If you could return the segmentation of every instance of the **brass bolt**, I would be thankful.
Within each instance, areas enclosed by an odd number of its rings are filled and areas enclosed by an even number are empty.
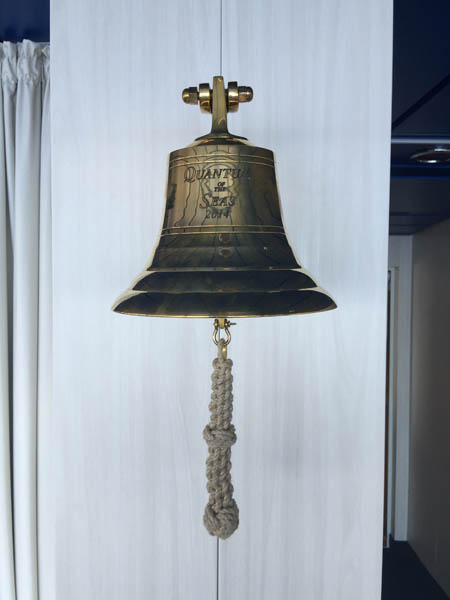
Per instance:
[[[253,98],[253,91],[251,87],[247,86],[239,86],[238,89],[238,94],[239,102],[250,102]]]
[[[183,101],[187,104],[195,105],[198,104],[198,88],[196,87],[188,87],[190,88],[185,88],[182,93],[182,97]]]
[[[184,89],[182,93],[182,99],[186,104],[195,105],[200,104],[201,112],[212,113],[212,92],[208,84],[203,83],[196,87],[189,87]],[[253,91],[251,87],[247,86],[238,86],[236,82],[229,82],[226,92],[227,104],[227,112],[236,112],[240,103],[250,102],[253,97]]]

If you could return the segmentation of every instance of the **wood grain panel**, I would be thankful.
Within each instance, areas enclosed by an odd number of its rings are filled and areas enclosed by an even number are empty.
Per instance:
[[[115,1],[63,0],[52,4],[52,87],[54,274],[54,430],[56,525],[56,599],[81,600],[212,598],[216,592],[216,541],[206,534],[201,520],[207,497],[203,470],[207,449],[201,434],[207,419],[212,354],[211,322],[133,318],[111,313],[110,306],[147,262],[158,234],[164,205],[168,153],[206,132],[210,121],[196,109],[181,104],[181,88],[210,79],[219,67],[217,6],[206,0]]]
[[[206,496],[203,472],[206,449],[200,433],[208,418],[209,376],[212,354],[209,321],[128,318],[110,313],[108,306],[147,260],[161,224],[168,151],[186,144],[208,128],[208,119],[191,107],[180,105],[179,90],[217,75],[219,59],[218,2],[172,0],[168,2],[63,0],[52,5],[52,103],[54,214],[54,308],[55,393],[54,432],[56,524],[56,599],[95,599],[215,597],[215,544],[200,524]],[[239,441],[233,449],[233,476],[242,519],[239,531],[220,547],[220,598],[303,598],[359,600],[379,598],[381,565],[385,308],[387,248],[391,36],[392,18],[389,0],[358,2],[224,0],[224,76],[255,87],[255,100],[230,119],[230,129],[276,151],[280,189],[288,234],[302,261],[339,302],[338,312],[313,316],[238,321],[230,353],[235,362],[235,418]]]
[[[235,329],[230,354],[235,363],[235,422],[239,441],[233,448],[233,476],[241,521],[238,532],[220,545],[220,600],[269,599],[371,600],[380,599],[382,531],[385,365],[392,12],[391,1],[267,0],[224,0],[224,77],[254,86],[255,100],[230,119],[230,130],[275,151],[282,205],[287,233],[302,262],[337,301],[339,310],[318,315],[242,321]]]

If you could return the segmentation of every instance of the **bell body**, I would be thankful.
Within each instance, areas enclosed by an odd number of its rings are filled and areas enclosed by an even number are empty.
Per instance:
[[[281,218],[274,167],[273,152],[245,144],[241,142],[232,144],[203,144],[172,152],[170,156],[166,210],[159,244],[151,264],[151,269],[181,268],[186,269],[232,269],[243,270],[277,268],[294,268],[298,266],[286,239]]]
[[[243,138],[229,134],[226,128],[221,132],[212,132],[185,148],[171,152],[169,160],[166,208],[159,242],[147,267],[112,307],[116,312],[139,315],[174,317],[250,317],[317,312],[335,308],[334,300],[321,289],[297,261],[286,237],[282,220],[272,151],[254,146]]]

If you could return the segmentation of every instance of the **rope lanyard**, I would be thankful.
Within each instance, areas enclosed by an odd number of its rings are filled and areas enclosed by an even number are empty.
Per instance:
[[[232,361],[227,358],[227,346],[231,338],[228,327],[230,323],[224,319],[224,328],[227,335],[227,340],[217,338],[219,324],[217,319],[213,338],[218,347],[218,355],[213,362],[212,385],[211,401],[209,405],[210,413],[210,422],[203,431],[203,436],[208,446],[208,457],[206,462],[207,490],[209,494],[209,500],[205,508],[204,519],[205,526],[210,534],[222,539],[228,538],[237,529],[239,522],[239,510],[233,496],[233,486],[231,482],[231,447],[236,441],[235,427],[232,423],[233,398],[232,385],[233,380],[232,371]]]

